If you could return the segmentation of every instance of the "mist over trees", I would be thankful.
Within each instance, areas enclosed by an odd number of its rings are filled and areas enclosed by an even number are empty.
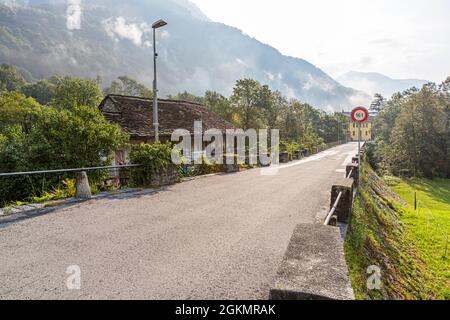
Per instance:
[[[279,91],[272,91],[267,85],[263,85],[254,79],[241,79],[236,82],[231,96],[227,98],[219,93],[211,91],[206,92],[204,97],[199,97],[185,92],[169,97],[173,99],[180,99],[202,104],[211,111],[221,116],[238,128],[247,129],[279,129],[283,144],[296,144],[298,148],[308,149],[321,144],[346,139],[348,118],[338,112],[330,114],[294,99],[285,98]]]

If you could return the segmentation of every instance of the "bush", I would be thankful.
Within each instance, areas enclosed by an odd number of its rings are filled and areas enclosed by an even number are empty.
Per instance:
[[[296,142],[281,141],[280,144],[280,150],[286,152],[288,152],[289,156],[291,159],[295,152],[302,149],[301,144]]]
[[[32,99],[19,95],[16,99],[0,105],[0,121],[4,124],[0,133],[0,172],[15,172],[102,166],[110,164],[110,155],[127,141],[128,137],[121,132],[120,128],[116,125],[109,123],[97,109],[81,106],[77,106],[70,110],[41,106]],[[23,176],[7,178],[0,178],[0,206],[12,201],[32,200],[33,197],[43,197],[46,193],[62,187],[62,183],[65,179],[74,178],[74,174],[48,174],[44,175]],[[105,172],[97,172],[90,177],[93,184],[102,180]],[[9,112],[9,116],[3,117],[5,110],[10,111],[16,109],[21,112]],[[0,101],[7,95],[11,99],[11,93],[0,94]],[[26,108],[16,108],[15,104],[26,105]]]
[[[139,164],[143,166],[131,170],[130,179],[131,179],[130,184],[135,187],[149,187],[152,185],[151,181],[152,175],[157,174],[163,170],[167,170],[169,166],[173,166],[171,158],[172,148],[172,144],[168,143],[164,144],[160,143],[152,144],[146,144],[142,143],[137,145],[130,145],[131,150],[130,154],[131,164]]]

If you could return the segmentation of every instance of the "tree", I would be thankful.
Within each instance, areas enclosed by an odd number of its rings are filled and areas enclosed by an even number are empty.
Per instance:
[[[69,110],[59,110],[55,108],[43,108],[40,112],[36,114],[33,129],[29,134],[30,146],[34,146],[30,156],[31,163],[40,164],[52,168],[85,167],[107,165],[110,160],[109,158],[112,152],[118,149],[120,145],[126,142],[126,137],[118,126],[110,123],[106,120],[98,109],[87,106],[77,106]]]
[[[278,112],[275,98],[282,98],[280,97],[276,97],[274,92],[270,90],[269,86],[265,85],[260,87],[259,96],[257,104],[261,111],[261,125],[266,127],[269,129],[274,129],[276,125],[278,118]]]
[[[233,107],[239,115],[239,120],[242,126],[242,128],[246,130],[250,128],[257,129],[261,127],[262,110],[260,103],[261,102],[260,95],[262,88],[258,81],[251,79],[245,79],[237,81],[230,99]]]
[[[56,86],[47,80],[41,80],[36,82],[25,85],[21,87],[21,92],[27,96],[33,98],[41,104],[46,105],[50,103],[54,97],[55,93]]]
[[[385,160],[388,169],[395,174],[407,174],[413,176],[420,176],[431,178],[448,174],[448,166],[446,158],[448,154],[448,117],[445,100],[435,86],[430,85],[424,87],[419,91],[413,94],[400,105],[400,110],[397,115],[388,141],[384,143],[384,149],[377,152],[383,152],[382,156]]]
[[[97,84],[95,80],[86,80],[75,78],[65,77],[63,78],[59,78],[56,84],[54,96],[51,102],[52,105],[59,108],[72,109],[78,106],[88,106],[96,109],[104,97],[101,89]]]
[[[7,107],[1,106],[2,110],[7,109],[12,110],[18,106],[20,116],[10,117],[6,125],[1,127],[0,138],[0,172],[35,171],[35,170],[62,169],[78,167],[102,166],[110,164],[110,155],[122,145],[128,141],[128,137],[122,133],[117,125],[109,123],[103,116],[98,109],[87,106],[76,106],[70,109],[64,109],[52,107],[42,107],[31,98],[26,98],[22,95],[18,95],[15,106],[11,98]],[[4,204],[9,201],[26,199],[32,196],[39,196],[59,185],[65,178],[74,176],[69,174],[53,175],[8,178],[0,179],[0,204]],[[95,177],[102,173],[90,177],[95,183]],[[26,102],[32,105],[26,107]]]
[[[380,111],[384,109],[385,104],[386,100],[381,94],[377,93],[374,95],[374,99],[371,104],[370,109],[370,110],[379,112]]]
[[[33,123],[31,116],[33,110],[35,110],[41,107],[33,98],[26,98],[23,94],[14,91],[8,92],[9,91],[0,93],[0,134],[9,131],[11,126],[16,126],[20,127],[24,131],[29,131]]]
[[[232,122],[233,120],[233,110],[230,106],[230,102],[227,98],[220,94],[216,92],[210,91],[206,91],[205,95],[203,100],[206,108],[220,116],[227,121]]]
[[[110,85],[109,87],[104,90],[104,94],[107,95],[111,94],[120,95],[124,94],[124,89],[122,85],[122,84],[115,80],[113,80]]]
[[[272,93],[272,99],[271,104],[268,104],[265,109],[265,113],[266,123],[269,129],[276,129],[278,125],[281,120],[282,110],[285,110],[288,103],[287,99],[284,97],[280,91],[276,91]]]
[[[0,91],[14,91],[19,90],[22,86],[26,84],[26,82],[22,75],[17,72],[16,68],[6,64],[2,64],[0,67]]]
[[[152,90],[148,88],[144,85],[133,79],[126,76],[121,76],[117,79],[121,82],[116,81],[112,81],[110,86],[104,90],[105,94],[117,94],[124,95],[141,97],[146,98],[152,98],[153,94]]]
[[[179,100],[191,102],[193,103],[204,104],[204,98],[202,97],[196,96],[186,91],[184,91],[184,92],[176,94],[175,96],[169,95],[166,97],[169,99],[175,100]]]

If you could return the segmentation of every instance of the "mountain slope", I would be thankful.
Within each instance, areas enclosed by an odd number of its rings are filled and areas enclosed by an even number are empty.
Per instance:
[[[351,71],[337,78],[337,81],[346,86],[353,87],[373,95],[376,93],[380,93],[387,98],[391,97],[394,93],[403,91],[413,87],[421,88],[425,84],[429,82],[425,80],[415,79],[394,79],[378,73],[370,72],[367,73]]]
[[[281,55],[277,50],[243,34],[240,30],[218,23],[211,22],[196,6],[186,0],[93,0],[87,1],[73,0],[29,0],[27,5],[20,5],[18,1],[0,0],[0,62],[12,64],[29,73],[29,77],[40,78],[49,76],[55,73],[84,77],[102,76],[105,85],[120,75],[128,75],[151,85],[153,76],[151,38],[151,23],[162,17],[170,23],[158,32],[159,70],[160,88],[162,95],[186,90],[196,94],[202,94],[207,90],[215,90],[229,96],[236,79],[250,77],[281,91],[286,95],[328,110],[348,109],[353,105],[365,102],[370,98],[363,93],[342,86],[322,71],[304,60]]]

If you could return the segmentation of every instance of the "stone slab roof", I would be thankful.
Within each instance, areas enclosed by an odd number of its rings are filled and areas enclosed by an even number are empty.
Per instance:
[[[127,133],[134,138],[142,138],[146,139],[154,137],[153,120],[153,113],[152,109],[153,103],[152,99],[138,97],[118,95],[108,95],[101,103],[99,107],[106,119],[119,125],[123,131]],[[224,131],[227,129],[234,129],[233,125],[214,113],[208,110],[202,105],[186,101],[159,99],[158,101],[160,132],[160,136],[169,136],[177,129],[188,129],[193,135],[194,127],[194,121],[203,121],[203,130],[216,129]]]

